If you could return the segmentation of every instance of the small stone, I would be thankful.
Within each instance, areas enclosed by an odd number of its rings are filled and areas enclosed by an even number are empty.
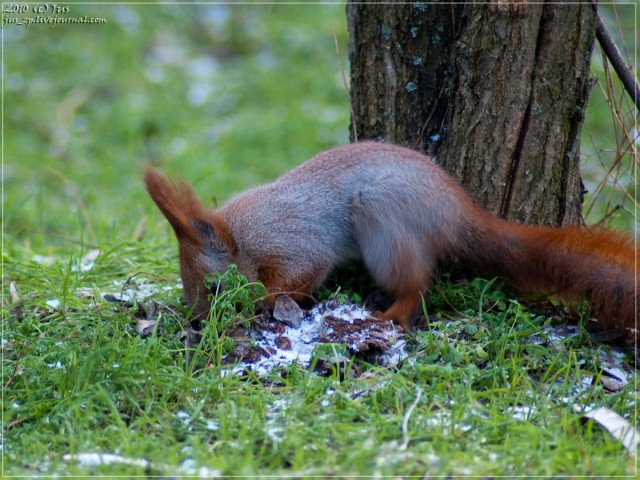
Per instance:
[[[274,340],[275,345],[280,349],[283,350],[291,350],[291,341],[288,337],[284,336],[277,336]]]
[[[302,309],[297,304],[297,303],[288,296],[284,295],[279,295],[276,299],[273,314],[274,319],[286,325],[296,328],[300,328],[304,313]]]

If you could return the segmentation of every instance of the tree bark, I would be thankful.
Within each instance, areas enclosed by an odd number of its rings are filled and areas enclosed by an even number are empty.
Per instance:
[[[348,3],[347,14],[350,38],[349,53],[351,64],[351,102],[354,109],[351,132],[352,142],[356,131],[358,139],[373,139],[422,149],[425,145],[424,139],[438,134],[442,126],[448,104],[446,88],[454,67],[451,63],[451,50],[456,34],[455,19],[459,17],[462,10],[460,6],[450,6],[410,3],[391,5]]]
[[[352,140],[374,139],[413,147],[431,154],[471,192],[482,205],[497,214],[520,222],[557,225],[581,222],[582,187],[579,174],[579,141],[584,109],[589,93],[589,67],[595,32],[595,9],[591,4],[517,3],[495,0],[485,5],[391,4],[348,4],[347,13],[350,35],[349,53],[351,64]]]

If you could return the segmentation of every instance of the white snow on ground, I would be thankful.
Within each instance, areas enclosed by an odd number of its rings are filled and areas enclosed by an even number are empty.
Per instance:
[[[354,354],[368,349],[366,345],[377,336],[381,340],[375,344],[381,350],[373,355],[377,363],[386,366],[394,366],[409,356],[399,330],[389,322],[385,324],[370,322],[371,313],[364,308],[351,304],[336,305],[333,301],[319,303],[305,314],[299,327],[284,325],[284,331],[264,331],[255,339],[262,350],[270,354],[255,361],[241,361],[232,366],[232,372],[239,373],[249,370],[258,375],[265,375],[277,369],[286,367],[294,362],[305,368],[313,361],[315,349],[320,345],[328,343],[346,343],[348,351]],[[340,322],[349,327],[347,332],[341,340],[336,328],[340,327]],[[336,342],[329,341],[336,337]]]

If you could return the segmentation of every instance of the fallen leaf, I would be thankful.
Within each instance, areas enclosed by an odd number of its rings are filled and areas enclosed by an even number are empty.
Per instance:
[[[18,294],[15,286],[15,282],[11,282],[9,288],[10,293],[11,303],[15,303],[21,300]]]
[[[138,332],[141,336],[147,336],[152,335],[155,328],[156,321],[152,320],[140,320],[136,323],[136,327]]]
[[[583,418],[594,420],[596,422],[608,431],[615,439],[620,441],[627,450],[635,457],[637,453],[637,449],[640,442],[640,435],[636,429],[625,419],[615,412],[609,409],[601,407],[589,410],[583,413]],[[578,405],[574,405],[573,408],[578,414],[581,409]]]

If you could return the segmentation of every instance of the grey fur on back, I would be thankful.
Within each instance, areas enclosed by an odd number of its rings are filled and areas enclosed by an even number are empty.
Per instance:
[[[341,147],[322,153],[283,175],[274,182],[234,197],[220,210],[238,242],[239,257],[256,260],[278,252],[289,260],[282,262],[297,261],[301,270],[314,267],[302,263],[316,260],[333,265],[365,256],[365,262],[375,276],[392,276],[400,272],[381,271],[390,267],[388,260],[389,255],[409,255],[427,271],[431,271],[439,258],[452,252],[438,251],[438,245],[450,245],[454,242],[462,211],[459,197],[465,193],[427,157],[403,148],[375,143],[359,143]],[[427,244],[437,251],[427,253]],[[450,184],[451,188],[443,189],[442,184]]]

